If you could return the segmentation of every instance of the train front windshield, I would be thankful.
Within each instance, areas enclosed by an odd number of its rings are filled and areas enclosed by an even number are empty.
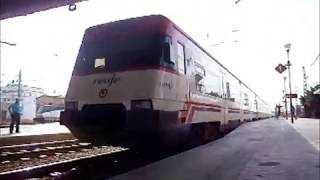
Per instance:
[[[73,74],[90,74],[102,72],[115,72],[153,67],[160,65],[160,61],[162,52],[161,41],[161,35],[154,33],[137,33],[133,32],[129,33],[114,32],[110,33],[86,33],[80,49]]]

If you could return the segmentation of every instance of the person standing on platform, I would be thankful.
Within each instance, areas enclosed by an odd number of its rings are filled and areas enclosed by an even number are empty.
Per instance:
[[[275,114],[277,120],[281,114],[281,107],[283,106],[279,105],[276,105],[275,110]]]
[[[10,130],[10,134],[14,133],[13,132],[14,126],[15,123],[16,125],[16,133],[20,133],[19,132],[20,119],[22,114],[23,108],[22,104],[18,98],[17,98],[15,102],[16,103],[11,104],[8,109],[10,113],[11,117]]]
[[[294,118],[297,119],[295,107],[292,105],[291,107],[291,111]]]

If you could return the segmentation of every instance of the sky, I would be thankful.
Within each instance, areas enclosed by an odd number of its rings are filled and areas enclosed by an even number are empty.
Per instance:
[[[29,85],[43,87],[47,94],[65,95],[82,38],[85,29],[93,25],[105,23],[122,19],[153,14],[162,14],[166,16],[181,28],[266,101],[273,105],[280,103],[284,86],[283,77],[288,75],[287,70],[281,75],[273,69],[280,63],[285,64],[287,60],[284,44],[288,43],[292,44],[289,57],[292,64],[292,91],[301,95],[303,91],[302,66],[305,66],[308,78],[308,84],[313,86],[319,82],[319,63],[310,66],[319,53],[319,0],[241,0],[236,4],[234,0],[199,0],[195,1],[187,0],[181,1],[163,0],[159,1],[145,0],[138,0],[134,1],[126,0],[109,1],[105,0],[90,0],[77,4],[77,11],[70,12],[67,7],[62,7],[32,14],[0,21],[1,25],[0,40],[14,43],[18,46],[10,46],[0,43],[1,57],[1,79],[3,85],[16,78],[20,68],[22,72],[22,82]]]

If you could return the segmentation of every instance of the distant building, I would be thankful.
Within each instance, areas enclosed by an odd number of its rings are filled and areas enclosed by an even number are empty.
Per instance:
[[[58,106],[64,106],[64,97],[59,95],[60,96],[51,96],[47,95],[43,95],[41,96],[36,98],[37,106],[38,109],[41,106],[49,105]]]
[[[36,98],[40,96],[44,95],[44,91],[42,88],[36,87],[32,87],[25,85],[21,85],[20,94],[20,99],[22,100],[23,108],[23,114],[21,118],[22,123],[23,122],[33,122],[33,118],[35,117],[36,113]],[[16,84],[9,84],[6,86],[1,88],[1,108],[2,112],[1,113],[2,121],[5,121],[11,118],[8,112],[8,108],[10,104],[14,103],[16,99],[18,96],[18,85]]]

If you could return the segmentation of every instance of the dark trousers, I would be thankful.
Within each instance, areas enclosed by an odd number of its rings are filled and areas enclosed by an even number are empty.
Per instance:
[[[20,115],[18,114],[15,114],[11,115],[10,132],[11,133],[13,133],[14,125],[15,123],[16,125],[16,130],[17,134],[19,131],[20,119]]]

